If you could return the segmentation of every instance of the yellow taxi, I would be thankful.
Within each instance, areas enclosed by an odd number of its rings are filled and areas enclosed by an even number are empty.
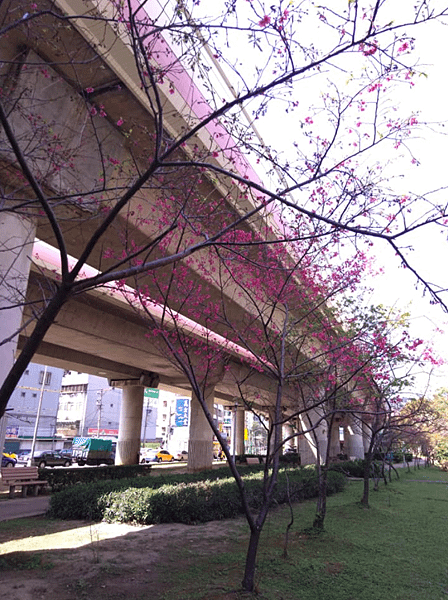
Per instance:
[[[166,450],[162,449],[161,450],[149,449],[142,453],[140,460],[141,464],[153,462],[170,462],[174,460],[174,456]]]

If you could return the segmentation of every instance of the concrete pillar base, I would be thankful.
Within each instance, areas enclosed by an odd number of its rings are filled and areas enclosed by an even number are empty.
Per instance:
[[[360,459],[364,459],[364,441],[362,431],[362,427],[360,423],[356,420],[352,420],[351,424],[348,425],[346,430],[348,434],[347,437],[347,453],[350,460]]]
[[[244,454],[245,450],[244,438],[245,422],[245,410],[239,407],[236,411],[234,416],[235,420],[235,454],[240,455]]]
[[[295,432],[293,426],[289,423],[285,423],[282,428],[282,436],[283,440],[288,440],[284,444],[282,451],[283,453],[288,450],[295,450],[297,442],[293,436]]]
[[[144,387],[137,385],[132,385],[123,388],[120,418],[119,435],[118,439],[115,463],[118,465],[126,465],[139,464],[139,457],[141,440],[140,440],[144,394]]]
[[[212,467],[212,460],[209,458],[212,453],[212,442],[201,440],[189,440],[188,453],[188,472],[197,472],[213,468]]]
[[[188,450],[188,472],[195,472],[212,469],[213,459],[213,434],[212,430],[199,401],[195,394],[192,394],[190,417],[191,415],[190,426],[190,436]],[[214,386],[206,389],[204,396],[207,409],[213,415]]]
[[[323,420],[316,427],[314,431],[309,431],[301,435],[299,439],[299,450],[301,457],[301,465],[312,464],[316,464],[318,452],[321,465],[324,462],[327,448],[327,425]],[[321,418],[317,411],[313,410],[308,413],[310,419],[300,416],[300,423],[302,431],[307,431]]]

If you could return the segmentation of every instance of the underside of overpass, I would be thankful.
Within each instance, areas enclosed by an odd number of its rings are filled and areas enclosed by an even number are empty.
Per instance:
[[[131,162],[136,175],[153,150],[148,133],[154,131],[154,119],[148,109],[148,99],[142,92],[135,63],[129,48],[118,35],[106,50],[103,44],[107,25],[98,33],[88,20],[76,20],[76,27],[64,23],[64,44],[58,37],[61,22],[50,14],[41,22],[37,19],[32,28],[18,26],[7,42],[3,38],[0,50],[4,80],[13,83],[17,97],[31,105],[39,98],[40,119],[52,123],[62,142],[73,148],[74,140],[82,140],[69,157],[74,165],[72,171],[52,172],[43,181],[44,189],[55,199],[54,210],[59,220],[67,251],[77,259],[103,217],[102,211],[95,212],[85,199],[89,191],[98,188],[99,172],[114,191],[121,182],[114,164]],[[94,289],[66,301],[32,359],[48,365],[73,369],[106,377],[124,390],[121,435],[118,454],[122,462],[134,462],[138,454],[141,413],[144,386],[191,391],[190,382],[171,357],[164,344],[151,333],[151,325],[128,303],[106,294],[100,289]],[[11,279],[11,264],[17,267],[17,288],[25,307],[16,311],[8,324],[8,334],[21,330],[18,339],[3,347],[2,376],[6,372],[16,350],[22,350],[35,326],[40,309],[51,296],[59,272],[56,264],[47,269],[34,259],[29,279],[31,248],[35,237],[56,247],[55,235],[48,221],[32,209],[27,215],[31,226],[25,228],[15,215],[2,222],[2,233],[11,240],[11,258],[5,253],[2,257],[2,270]],[[119,256],[121,250],[130,251],[131,244],[144,245],[157,236],[160,216],[157,200],[165,184],[143,187],[89,255],[89,266],[103,272],[112,266],[112,260],[105,257],[105,248]],[[245,361],[230,352],[222,359],[227,365],[221,376],[210,381],[206,396],[209,408],[214,402],[232,403],[243,394],[253,409],[271,412],[276,398],[276,384],[266,375],[252,370]],[[222,201],[222,210],[237,215],[253,207],[251,197],[242,197],[236,185],[202,174],[199,186],[202,196],[210,203],[218,198]],[[211,465],[211,431],[203,414],[195,404],[192,443],[189,459],[193,470]],[[188,264],[188,278],[199,282],[211,298],[225,296],[226,309],[235,319],[243,321],[247,309],[230,287],[223,291],[210,280],[204,280],[195,264]],[[166,136],[174,137],[186,124],[181,96],[167,88],[161,88]],[[0,178],[5,189],[19,189],[26,200],[29,191],[22,191],[20,179],[10,163],[10,152],[2,152]],[[19,111],[11,110],[10,120],[20,141],[32,139],[33,132],[28,122],[22,120]],[[53,12],[58,5],[62,14],[83,13],[89,3],[58,0],[47,5]],[[88,100],[92,106],[102,106],[108,118],[93,126],[86,114],[86,89],[94,90]],[[286,389],[283,394],[282,416],[296,410],[298,401],[293,392]],[[36,171],[50,171],[46,154],[36,145]],[[211,144],[208,134],[199,134],[192,142],[203,148]],[[3,5],[1,11],[13,7],[25,11],[25,3],[14,0]],[[127,136],[115,125],[125,113],[127,121]],[[144,218],[131,220],[128,215],[144,206]],[[113,193],[106,189],[102,201],[106,209]],[[259,228],[261,222],[249,222],[243,226],[247,231]],[[189,173],[182,171],[175,186],[180,186]],[[216,323],[216,333],[225,335],[225,325]],[[151,278],[142,277],[140,283],[151,287]],[[70,196],[70,202],[57,202],[64,195]],[[185,317],[189,317],[189,306],[184,304]],[[55,36],[48,35],[48,28],[54,28]],[[83,203],[74,192],[81,190]],[[114,161],[103,161],[110,154]],[[175,299],[171,308],[177,308]]]

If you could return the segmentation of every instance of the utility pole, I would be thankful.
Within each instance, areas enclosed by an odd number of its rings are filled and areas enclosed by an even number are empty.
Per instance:
[[[235,461],[236,449],[236,432],[237,428],[236,423],[236,416],[238,407],[238,403],[236,402],[235,402],[233,407],[232,414],[232,453],[233,461]]]
[[[102,402],[103,396],[105,389],[100,389],[102,390],[97,391],[97,399],[96,403],[98,412],[97,427],[97,436],[95,437],[99,438],[100,436],[101,417],[102,409]]]
[[[152,408],[151,408],[148,403],[146,406],[145,422],[144,429],[144,433],[143,437],[145,445],[146,445],[147,441],[147,429],[148,417],[152,412]]]
[[[46,380],[47,370],[47,365],[44,368],[43,374],[40,391],[38,406],[36,417],[34,432],[33,437],[32,445],[30,453],[30,456],[28,460],[28,466],[32,466],[32,463],[34,455],[37,437],[40,416]]]
[[[10,408],[6,408],[4,416],[0,419],[0,459],[1,457],[4,449],[6,434],[8,419],[8,414],[6,411],[14,410]]]

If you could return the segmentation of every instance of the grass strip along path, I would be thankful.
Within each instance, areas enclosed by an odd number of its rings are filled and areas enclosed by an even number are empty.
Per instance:
[[[350,481],[345,491],[329,498],[325,532],[316,536],[307,531],[313,520],[315,501],[293,504],[294,522],[290,532],[287,557],[283,559],[284,533],[291,516],[289,509],[283,506],[271,513],[262,538],[257,569],[257,595],[239,592],[248,535],[244,520],[240,518],[195,526],[168,524],[133,529],[123,537],[99,542],[93,529],[88,532],[89,540],[82,550],[52,550],[47,546],[45,552],[31,549],[32,544],[67,525],[60,521],[46,519],[25,519],[0,523],[0,579],[5,590],[18,591],[19,581],[40,581],[47,597],[57,597],[62,600],[86,597],[104,600],[237,600],[252,598],[259,600],[440,600],[448,597],[448,474],[434,468],[408,471],[400,469],[400,479],[371,493],[371,508],[363,509],[358,502],[362,493],[362,481]],[[70,525],[79,536],[86,523],[74,521]],[[137,555],[147,560],[142,565],[137,562]],[[118,564],[112,565],[113,549]]]
[[[266,527],[259,555],[257,580],[258,598],[264,600],[438,600],[448,597],[448,474],[434,468],[428,469],[422,468],[408,472],[400,468],[400,479],[386,486],[382,483],[378,492],[371,492],[371,507],[367,509],[361,507],[358,502],[362,494],[362,482],[351,481],[346,490],[329,498],[325,532],[315,536],[306,531],[313,521],[315,503],[311,501],[294,505],[294,524],[290,532],[287,558],[282,558],[285,530],[290,518],[289,510],[283,507],[272,514]],[[238,548],[236,543],[232,550],[204,557],[181,575],[177,586],[164,596],[164,600],[208,600],[212,598],[248,598],[247,594],[228,595],[233,586],[238,587],[245,546]],[[190,581],[194,581],[194,589],[188,590]]]

